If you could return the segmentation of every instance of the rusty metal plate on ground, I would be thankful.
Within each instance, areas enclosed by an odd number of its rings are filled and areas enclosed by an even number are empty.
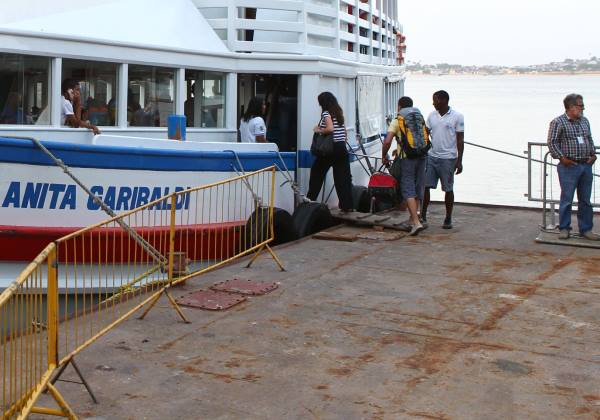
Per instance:
[[[210,290],[201,290],[181,296],[175,300],[180,305],[188,307],[212,310],[224,310],[233,306],[246,300],[246,297],[236,294]]]
[[[237,293],[245,295],[262,295],[270,292],[278,287],[278,284],[274,282],[265,282],[243,279],[234,278],[226,281],[214,284],[210,289],[214,290],[233,293]]]

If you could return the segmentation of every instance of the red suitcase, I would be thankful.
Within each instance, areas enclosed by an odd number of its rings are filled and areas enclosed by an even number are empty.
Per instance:
[[[368,185],[368,190],[373,200],[372,211],[375,212],[391,208],[398,202],[398,183],[395,177],[385,172],[378,171],[370,177]]]

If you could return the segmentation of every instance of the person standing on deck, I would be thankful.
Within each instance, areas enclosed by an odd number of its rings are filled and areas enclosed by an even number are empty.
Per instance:
[[[445,202],[446,214],[442,228],[447,229],[452,229],[452,215],[454,203],[454,194],[453,190],[454,174],[460,174],[463,169],[462,163],[464,147],[464,115],[449,107],[449,94],[443,90],[433,93],[433,105],[435,109],[428,117],[427,124],[431,137],[432,148],[428,152],[424,199],[421,215],[422,222],[426,222],[426,215],[430,200],[430,188],[437,189],[438,179],[445,194]]]
[[[388,127],[387,134],[382,146],[382,161],[385,166],[389,165],[388,151],[395,136],[401,145],[396,159],[400,159],[400,169],[401,175],[399,180],[401,193],[402,197],[406,202],[410,217],[410,231],[409,235],[414,236],[424,229],[423,225],[420,221],[417,213],[420,202],[422,202],[424,193],[425,171],[427,159],[426,148],[421,155],[413,157],[408,156],[402,139],[407,130],[405,122],[402,129],[399,120],[406,117],[410,114],[416,114],[421,123],[421,127],[425,126],[425,121],[419,110],[413,106],[413,101],[410,97],[404,96],[398,100],[398,113],[401,118],[397,118],[392,121]]]
[[[569,239],[571,227],[571,210],[575,191],[577,191],[578,210],[577,215],[579,232],[585,238],[591,240],[599,240],[600,237],[592,232],[593,224],[593,209],[590,202],[593,180],[592,166],[596,160],[595,148],[591,134],[590,124],[587,118],[583,116],[584,106],[583,97],[578,94],[568,94],[563,101],[565,113],[552,120],[549,127],[548,140],[548,147],[553,158],[560,160],[557,168],[561,190],[559,213],[559,239]]]
[[[266,105],[264,101],[254,95],[249,102],[248,107],[243,116],[240,122],[240,127],[239,129],[241,142],[248,143],[266,143],[266,125],[264,120],[262,117],[266,109]]]
[[[346,148],[347,133],[343,111],[334,95],[330,92],[323,92],[318,95],[317,101],[321,108],[321,114],[319,122],[313,129],[316,134],[333,134],[333,155],[326,157],[316,157],[311,167],[307,197],[312,201],[316,201],[328,171],[332,167],[334,183],[339,202],[339,208],[344,212],[353,211],[352,185],[352,178],[350,168],[349,154]]]

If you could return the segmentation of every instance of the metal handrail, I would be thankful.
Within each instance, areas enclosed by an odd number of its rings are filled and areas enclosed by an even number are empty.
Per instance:
[[[531,150],[532,146],[547,146],[547,143],[539,143],[530,142],[528,145],[528,149],[526,153],[530,157],[523,157],[529,161],[528,166],[528,191],[527,193],[528,201],[535,202],[542,202],[540,203],[548,202],[552,202],[558,204],[561,200],[545,200],[545,197],[539,198],[532,197],[532,187],[531,183],[532,179],[532,169],[531,162],[542,163],[544,166],[543,174],[544,178],[544,183],[546,182],[546,178],[548,175],[547,166],[558,167],[558,165],[550,162],[548,162],[549,151],[545,154],[543,160],[534,159],[530,158],[531,156]],[[600,147],[595,147],[596,155],[600,154]],[[595,178],[600,178],[600,174],[594,173],[591,175]],[[591,205],[594,207],[600,207],[600,203]],[[545,195],[545,190],[541,192]]]

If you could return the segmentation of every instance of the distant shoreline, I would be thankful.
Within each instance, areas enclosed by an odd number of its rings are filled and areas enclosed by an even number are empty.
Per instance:
[[[430,74],[418,72],[418,73],[408,70],[407,72],[411,75],[429,77],[463,76],[578,76],[582,75],[593,76],[600,76],[600,71],[572,72],[550,72],[528,73],[452,73],[434,74]]]

